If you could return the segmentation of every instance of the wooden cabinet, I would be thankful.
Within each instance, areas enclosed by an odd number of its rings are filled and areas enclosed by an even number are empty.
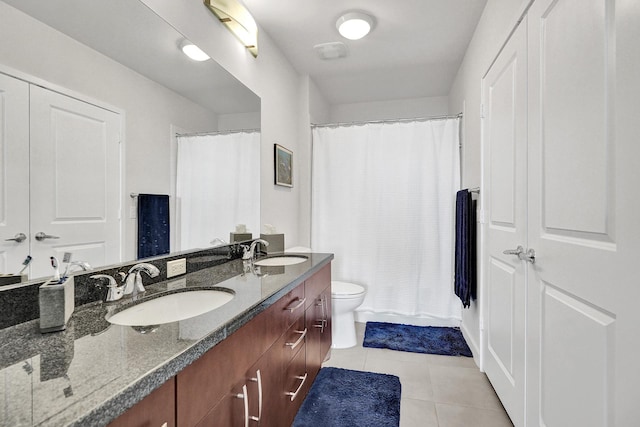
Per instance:
[[[312,300],[311,304],[307,309],[305,315],[308,332],[306,365],[311,384],[314,380],[321,367],[321,365],[329,351],[331,346],[331,298],[330,275],[330,266],[327,266],[305,284],[307,289],[307,293],[318,292]]]
[[[238,427],[249,425],[264,427],[279,427],[291,424],[301,404],[309,390],[331,345],[331,301],[330,288],[331,272],[329,264],[210,350],[165,385],[172,394],[162,397],[171,401],[171,405],[155,400],[150,400],[151,413],[163,411],[171,412],[173,417],[166,427],[177,425],[181,427],[201,426]],[[137,420],[138,406],[154,396],[155,392],[115,421],[113,426],[164,426],[155,422],[114,424],[123,420]]]
[[[176,427],[175,412],[175,377],[169,380],[159,388],[146,397],[132,408],[110,423],[109,427]]]

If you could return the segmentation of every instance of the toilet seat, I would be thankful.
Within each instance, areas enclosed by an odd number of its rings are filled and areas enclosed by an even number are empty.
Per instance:
[[[331,295],[333,299],[350,298],[356,298],[364,294],[366,290],[362,286],[351,283],[339,281],[331,281]]]

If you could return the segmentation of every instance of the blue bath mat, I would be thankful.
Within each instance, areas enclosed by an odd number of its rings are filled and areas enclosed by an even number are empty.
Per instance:
[[[409,325],[377,322],[367,322],[363,346],[373,348],[385,348],[400,351],[455,356],[463,356],[472,357],[472,353],[459,329],[448,327],[425,327]]]
[[[295,418],[291,427],[398,427],[400,418],[401,385],[398,377],[389,375],[335,368],[322,368],[319,373]]]

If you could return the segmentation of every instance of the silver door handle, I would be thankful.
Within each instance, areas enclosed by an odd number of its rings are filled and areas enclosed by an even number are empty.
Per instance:
[[[507,250],[503,251],[503,254],[510,255],[516,255],[520,259],[531,263],[535,263],[535,250],[530,248],[525,252],[523,247],[520,245],[514,250]]]
[[[5,241],[14,241],[18,243],[20,243],[27,239],[27,236],[23,233],[17,233],[13,238],[5,239]]]
[[[37,232],[35,236],[36,240],[40,241],[44,241],[46,239],[59,239],[59,237],[57,236],[49,235],[43,232]]]
[[[524,253],[524,248],[520,245],[514,250],[507,250],[503,251],[503,254],[508,255],[515,255],[519,257],[520,257],[520,255]]]

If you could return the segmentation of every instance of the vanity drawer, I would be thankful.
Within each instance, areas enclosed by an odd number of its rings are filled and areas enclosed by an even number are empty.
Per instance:
[[[274,315],[277,315],[277,323],[273,325],[281,332],[286,330],[300,318],[304,313],[307,301],[305,298],[305,286],[302,284],[288,293],[272,306],[275,310]]]
[[[305,327],[305,317],[301,316],[287,331],[279,342],[281,349],[283,362],[285,365],[289,364],[292,358],[297,355],[300,350],[306,345],[306,338],[309,331]]]
[[[310,381],[306,369],[306,344],[295,356],[287,367],[285,373],[284,383],[285,403],[285,409],[286,425],[290,425],[310,388]]]

